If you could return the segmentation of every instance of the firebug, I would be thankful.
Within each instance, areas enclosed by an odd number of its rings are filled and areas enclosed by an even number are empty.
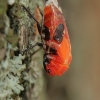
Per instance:
[[[46,72],[53,76],[57,75],[59,76],[61,75],[68,69],[72,59],[71,48],[70,40],[69,38],[68,31],[67,29],[65,20],[60,8],[58,8],[58,6],[54,4],[52,0],[48,0],[46,3],[43,14],[41,14],[43,17],[43,23],[41,26],[40,24],[29,12],[24,6],[25,9],[31,17],[35,20],[37,24],[38,30],[41,36],[41,43],[35,43],[37,44],[33,46],[33,47],[37,45],[42,47],[43,48],[45,53],[44,52],[43,60],[44,70],[45,68]]]

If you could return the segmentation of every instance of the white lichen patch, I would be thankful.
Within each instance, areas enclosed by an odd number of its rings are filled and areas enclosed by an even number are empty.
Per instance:
[[[18,94],[23,90],[24,90],[23,86],[22,86],[20,81],[21,79],[21,72],[25,69],[25,65],[22,65],[22,59],[24,59],[24,56],[20,55],[18,56],[14,56],[13,59],[9,59],[9,57],[7,57],[7,59],[0,64],[0,100],[12,100],[14,99],[10,96],[14,94]],[[20,100],[20,98],[18,99]]]

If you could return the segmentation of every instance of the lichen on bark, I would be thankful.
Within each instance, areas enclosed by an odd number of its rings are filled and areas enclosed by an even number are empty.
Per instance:
[[[33,55],[31,54],[39,47],[34,48],[31,50],[22,55],[23,54],[21,54],[23,50],[40,41],[40,37],[39,37],[35,21],[31,18],[28,16],[27,12],[25,12],[22,6],[25,6],[30,12],[33,16],[38,16],[37,19],[41,24],[42,16],[38,13],[37,4],[40,8],[42,12],[44,5],[42,0],[15,0],[13,4],[11,5],[9,5],[7,0],[4,1],[2,0],[0,2],[0,100],[45,100],[45,81],[43,73],[42,60],[41,61],[43,54],[42,56],[42,51],[38,51],[40,52],[36,53]],[[40,98],[40,94],[42,93],[42,95]]]

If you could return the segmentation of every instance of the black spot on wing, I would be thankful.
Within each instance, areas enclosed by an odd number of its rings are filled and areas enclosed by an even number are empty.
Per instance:
[[[59,24],[58,27],[57,27],[53,37],[53,39],[59,43],[61,43],[63,38],[64,25],[63,24]]]

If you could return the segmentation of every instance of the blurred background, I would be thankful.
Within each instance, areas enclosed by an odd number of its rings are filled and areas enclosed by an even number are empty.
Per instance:
[[[59,1],[59,5],[62,7],[63,13],[65,17],[69,33],[70,39],[72,46],[72,51],[73,59],[68,71],[63,75],[59,77],[49,77],[48,75],[48,84],[47,86],[48,100],[100,100],[100,0],[57,0]]]

